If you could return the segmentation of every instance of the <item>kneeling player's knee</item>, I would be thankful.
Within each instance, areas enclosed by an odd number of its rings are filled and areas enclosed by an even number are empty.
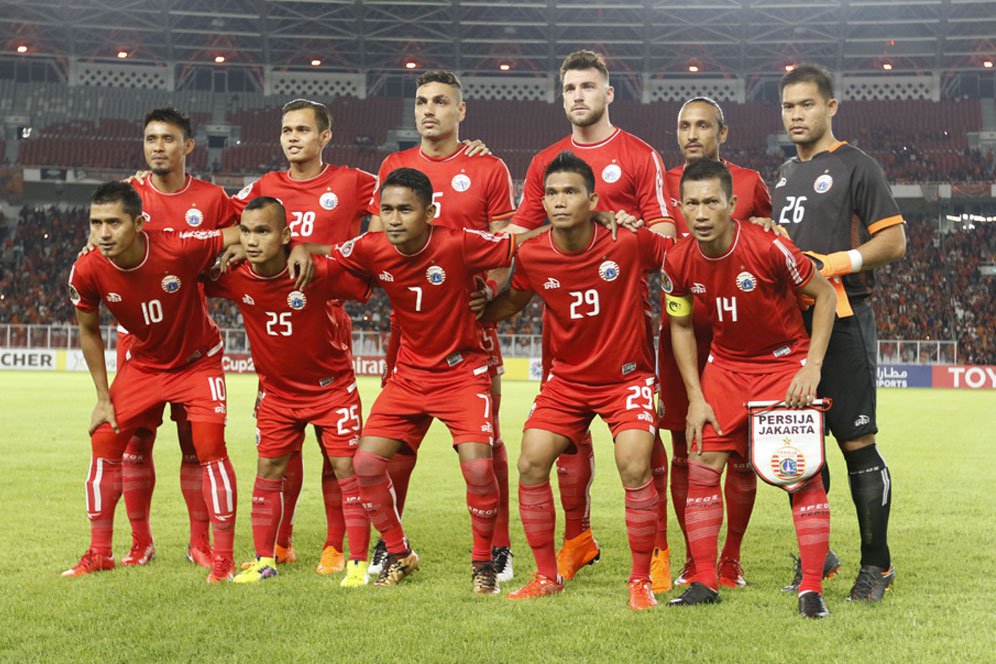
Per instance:
[[[353,458],[353,467],[357,476],[362,477],[376,477],[386,472],[388,460],[376,454],[360,449]]]
[[[327,460],[334,474],[337,479],[343,479],[351,476],[355,474],[353,457],[328,456]]]
[[[489,458],[483,458],[479,459],[474,459],[462,462],[460,466],[463,475],[468,486],[483,487],[489,486],[496,483],[494,472],[493,460]]]

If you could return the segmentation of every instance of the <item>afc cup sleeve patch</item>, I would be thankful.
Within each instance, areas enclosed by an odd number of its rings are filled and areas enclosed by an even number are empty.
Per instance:
[[[661,287],[663,292],[667,294],[672,293],[673,289],[673,282],[663,269],[660,271],[661,283]]]
[[[68,287],[69,289],[69,297],[71,302],[74,306],[79,305],[81,301],[81,297],[74,285],[70,283]]]
[[[693,308],[693,301],[691,296],[685,296],[681,297],[677,296],[667,295],[665,297],[667,315],[678,318],[691,316]]]

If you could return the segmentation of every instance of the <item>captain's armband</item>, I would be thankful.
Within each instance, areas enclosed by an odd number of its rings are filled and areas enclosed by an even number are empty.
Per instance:
[[[693,307],[693,299],[691,295],[687,296],[676,296],[665,294],[666,312],[670,317],[681,318],[687,317],[692,315]]]

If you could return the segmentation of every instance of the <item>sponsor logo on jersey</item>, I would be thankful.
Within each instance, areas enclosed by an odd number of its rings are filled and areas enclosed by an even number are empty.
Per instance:
[[[737,287],[742,291],[746,293],[752,292],[757,287],[757,280],[755,276],[749,272],[745,271],[737,275],[736,282]]]
[[[248,305],[253,306],[255,305],[255,302],[253,298],[248,294],[244,294],[243,299],[242,297],[242,302]]]
[[[108,303],[119,303],[123,300],[121,295],[115,292],[109,292],[105,298]]]
[[[821,194],[828,192],[833,186],[833,177],[827,173],[825,173],[816,178],[813,185],[814,191]]]
[[[451,180],[451,185],[454,190],[458,192],[465,192],[471,187],[471,180],[465,173],[461,173],[454,176]]]
[[[220,404],[214,408],[214,412],[217,414],[226,414],[226,407],[224,404]]]
[[[433,285],[440,285],[446,280],[446,274],[443,268],[437,265],[431,265],[426,271],[426,277],[429,283]]]
[[[787,444],[774,452],[770,460],[771,469],[775,476],[782,480],[791,480],[802,476],[806,468],[805,458],[801,451],[793,446]],[[786,443],[790,442],[789,438],[784,440]]]
[[[253,181],[245,186],[245,187],[236,194],[236,198],[243,200],[249,197],[252,191],[254,185],[256,181]]]
[[[704,285],[698,282],[694,282],[691,288],[691,292],[695,294],[706,294],[706,289]]]
[[[786,185],[787,183],[787,179],[783,177],[784,178],[780,178],[775,187],[775,189],[779,188]]]
[[[339,203],[339,197],[334,193],[329,191],[322,194],[319,198],[319,204],[323,209],[330,210],[336,208]]]
[[[385,270],[378,276],[378,280],[385,282],[394,282],[394,278],[392,274]]]
[[[185,212],[185,220],[188,225],[194,227],[198,227],[203,223],[204,217],[202,212],[193,206]]]
[[[295,290],[288,293],[287,302],[289,307],[294,310],[301,310],[307,305],[307,297],[300,290]]]
[[[493,433],[493,428],[491,424],[492,423],[486,423],[480,426],[481,430],[484,433],[489,433],[489,434]]]
[[[319,380],[319,385],[322,387],[326,387],[334,382],[334,377],[326,377]]]
[[[668,294],[672,293],[673,289],[673,283],[669,276],[661,269],[661,287],[663,292]]]
[[[640,421],[644,421],[654,423],[654,416],[651,414],[644,411],[637,414],[637,419]]]
[[[560,284],[559,280],[555,279],[556,278],[549,277],[543,286],[545,290],[550,290],[560,288]]]
[[[81,297],[78,292],[76,288],[71,284],[69,284],[69,294],[72,305],[78,305],[81,301]]]
[[[180,279],[174,275],[166,275],[161,282],[161,286],[164,291],[171,294],[179,291],[182,284]]]
[[[854,426],[861,426],[869,424],[871,421],[869,416],[862,414],[854,421]]]
[[[354,240],[349,240],[339,246],[339,250],[343,257],[349,257],[352,253],[354,246]]]
[[[782,346],[772,352],[774,357],[782,357],[787,355],[791,353],[791,348],[788,346]]]
[[[606,260],[599,266],[598,271],[599,276],[606,282],[611,282],[618,278],[620,272],[620,268],[616,262],[610,260]]]
[[[613,183],[619,180],[622,174],[621,167],[617,164],[613,163],[605,166],[601,173],[602,180],[607,183]]]
[[[637,366],[636,362],[631,362],[622,365],[621,369],[622,375],[626,375],[636,370]]]

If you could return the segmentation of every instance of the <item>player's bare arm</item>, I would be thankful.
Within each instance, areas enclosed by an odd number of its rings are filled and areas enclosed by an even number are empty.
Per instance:
[[[384,225],[379,215],[370,215],[368,225],[367,232],[384,232]]]
[[[120,433],[116,422],[114,408],[110,398],[104,350],[104,344],[101,332],[99,310],[88,312],[77,309],[76,313],[80,336],[81,349],[97,393],[97,402],[92,413],[89,431],[91,435],[103,423],[108,423],[116,433]]]
[[[524,309],[528,304],[534,294],[532,291],[521,291],[513,288],[509,288],[487,305],[480,318],[484,322],[496,322],[510,318]]]
[[[826,278],[818,272],[814,272],[812,278],[797,291],[814,300],[813,320],[810,346],[806,362],[793,379],[786,394],[785,403],[791,407],[803,407],[809,405],[816,397],[816,391],[820,381],[823,362],[827,347],[834,323],[836,307],[836,291]]]
[[[712,424],[717,433],[722,434],[712,408],[706,401],[702,390],[697,367],[697,349],[692,322],[692,302],[690,297],[682,298],[672,298],[668,297],[668,307],[673,351],[688,395],[689,405],[686,423],[686,437],[692,444],[692,448],[701,454],[702,449],[702,435],[705,424]]]

